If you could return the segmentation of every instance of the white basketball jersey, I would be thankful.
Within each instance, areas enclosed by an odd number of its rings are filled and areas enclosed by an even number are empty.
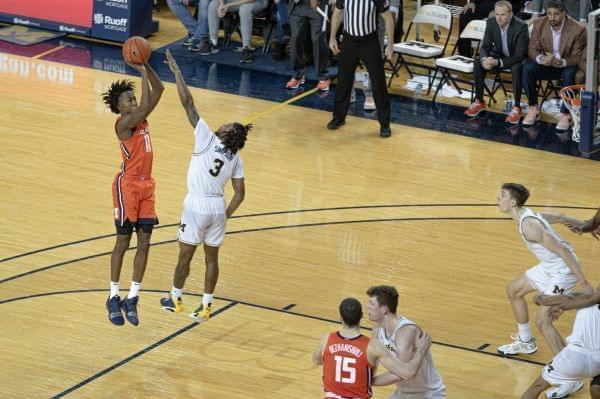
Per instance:
[[[203,119],[200,118],[194,131],[195,139],[194,151],[189,164],[187,179],[188,191],[188,195],[200,197],[215,198],[213,206],[209,206],[211,201],[207,199],[207,206],[211,208],[210,212],[225,213],[225,207],[223,198],[225,184],[232,178],[243,178],[243,164],[241,159],[239,153],[233,154],[224,147],[220,139],[212,133],[209,127]]]
[[[397,383],[397,392],[401,393],[400,397],[404,399],[442,399],[446,398],[445,387],[443,381],[434,364],[431,353],[428,351],[423,360],[420,368],[413,379],[404,380]],[[395,337],[398,330],[408,325],[413,325],[419,328],[416,324],[403,317],[400,316],[394,330],[390,336],[386,336],[384,328],[380,326],[378,330],[378,338],[386,347],[391,352],[395,355],[397,351],[395,341]]]
[[[522,224],[525,219],[531,217],[540,221],[546,230],[558,240],[564,244],[573,252],[572,248],[568,242],[560,236],[542,216],[528,208],[523,208],[519,220],[519,231],[523,240],[528,248],[543,265],[544,270],[546,273],[553,274],[559,272],[567,274],[572,273],[561,257],[540,244],[528,241],[523,234]]]
[[[577,311],[572,333],[567,339],[568,344],[577,345],[589,350],[600,351],[600,304],[581,309]]]

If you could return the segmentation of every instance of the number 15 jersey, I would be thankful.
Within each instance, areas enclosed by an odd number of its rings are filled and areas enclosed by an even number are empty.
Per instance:
[[[329,335],[326,346],[323,351],[323,376],[324,398],[337,398],[367,399],[372,397],[371,385],[373,377],[373,371],[374,367],[369,362],[367,358],[367,349],[371,338],[362,335],[352,338],[345,338],[338,332],[334,332]]]
[[[189,165],[187,179],[188,192],[190,196],[201,197],[223,197],[224,187],[228,180],[232,178],[244,178],[242,159],[239,157],[239,153],[233,154],[225,148],[221,141],[210,129],[203,119],[199,119],[194,131],[195,139],[194,150]],[[224,201],[216,201],[215,203],[222,204],[223,209],[206,209],[212,213],[225,213]]]

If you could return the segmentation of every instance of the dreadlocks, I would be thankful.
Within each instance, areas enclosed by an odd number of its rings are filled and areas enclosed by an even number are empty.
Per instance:
[[[252,130],[253,126],[252,124],[243,125],[235,121],[231,132],[227,134],[222,138],[222,142],[225,148],[234,154],[244,147],[245,142],[247,138],[247,134]]]
[[[103,101],[110,109],[112,113],[119,114],[118,104],[118,100],[120,96],[123,92],[133,91],[136,85],[132,82],[127,80],[123,80],[121,81],[117,81],[112,83],[108,91],[102,93],[102,97]]]

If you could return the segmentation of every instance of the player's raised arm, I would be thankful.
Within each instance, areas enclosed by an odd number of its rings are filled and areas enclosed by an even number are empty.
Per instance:
[[[123,114],[116,127],[118,136],[122,139],[130,136],[131,129],[134,129],[140,122],[144,121],[156,106],[160,99],[164,90],[164,86],[152,68],[147,62],[142,65],[134,64],[128,64],[141,73],[142,82],[142,92],[139,106],[135,107],[131,113]]]
[[[194,128],[196,127],[199,117],[193,98],[177,64],[169,49],[167,50],[165,63],[168,65],[175,77],[178,92],[180,100],[186,112],[188,119]]]
[[[542,245],[562,258],[571,271],[572,272],[584,291],[593,291],[593,289],[583,274],[578,260],[570,249],[547,230],[544,227],[540,221],[532,217],[528,217],[523,220],[522,227],[524,237],[529,241],[537,243]]]

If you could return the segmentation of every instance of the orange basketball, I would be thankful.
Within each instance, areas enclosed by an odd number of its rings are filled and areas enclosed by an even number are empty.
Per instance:
[[[142,64],[148,61],[152,50],[150,45],[143,37],[137,36],[133,36],[126,40],[122,47],[122,51],[124,59],[129,62],[135,64]]]

